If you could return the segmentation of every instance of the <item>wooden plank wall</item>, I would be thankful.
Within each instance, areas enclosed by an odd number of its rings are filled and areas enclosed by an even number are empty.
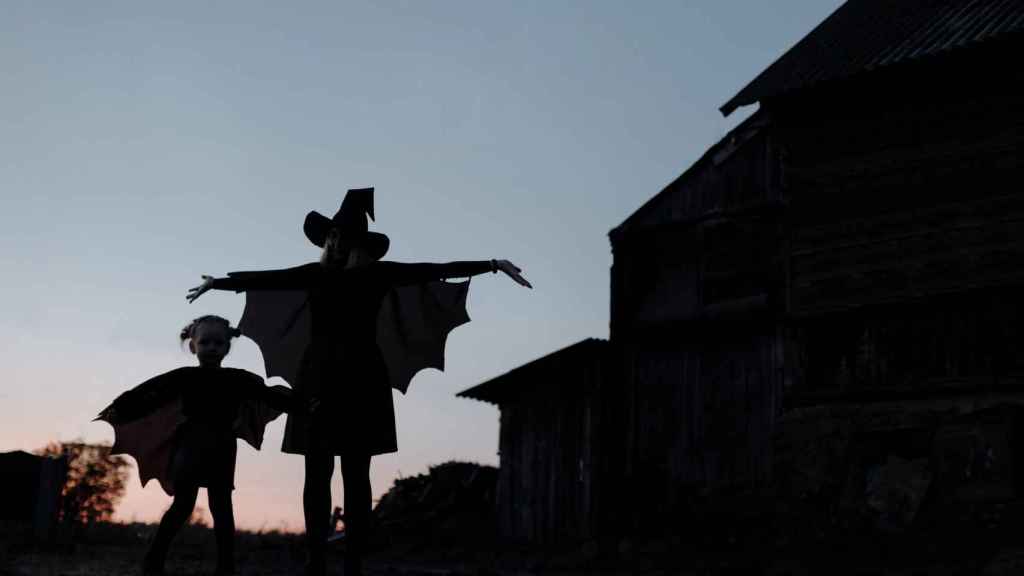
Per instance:
[[[1024,383],[1024,358],[1017,349],[1024,340],[1024,291],[1017,287],[980,289],[920,298],[910,302],[873,306],[794,320],[790,327],[792,348],[790,404],[820,403],[847,398],[880,399],[934,394],[1008,390]]]
[[[1003,343],[1021,336],[1014,326],[1019,317],[1024,276],[1024,160],[1024,112],[1020,105],[1024,90],[1012,78],[1024,79],[1024,73],[1008,52],[965,51],[956,56],[871,75],[768,106],[777,122],[774,133],[782,157],[783,190],[787,199],[789,270],[788,283],[790,399],[795,405],[858,398],[880,398],[892,393],[924,397],[942,390],[985,391],[1018,370]]]
[[[937,171],[913,185],[894,177],[884,182],[881,176],[870,184],[877,189],[892,194],[912,195],[919,200],[916,206],[897,209],[880,206],[877,213],[820,224],[807,215],[803,225],[793,230],[791,261],[791,303],[794,314],[813,313],[846,307],[913,299],[935,294],[1011,284],[1024,285],[1024,190],[1012,182],[1024,176],[1024,155],[990,152],[980,159],[961,158],[959,172]],[[929,193],[959,184],[960,198],[938,202],[929,197]],[[1018,139],[1019,149],[1024,149],[1024,135]]]
[[[501,533],[511,540],[543,544],[563,543],[584,540],[596,534],[600,478],[596,471],[601,465],[601,384],[604,378],[604,358],[594,358],[592,363],[568,371],[554,372],[546,376],[549,380],[536,387],[539,393],[501,406],[500,459],[498,491],[498,510]]]
[[[776,141],[784,159],[782,169],[791,237],[791,311],[797,316],[986,287],[1024,284],[1024,165],[1024,110],[1020,107],[1024,90],[1010,78],[1024,79],[1024,71],[1000,52],[978,59],[984,53],[965,51],[959,57],[937,60],[932,64],[876,73],[860,81],[820,90],[774,107]],[[990,67],[996,60],[1011,65],[1005,69]]]
[[[771,262],[776,245],[764,243],[765,232],[774,239],[780,199],[778,161],[771,131],[765,118],[759,116],[731,142],[719,142],[700,160],[612,234],[613,264],[611,274],[611,339],[632,339],[631,331],[645,325],[686,320],[698,315],[705,304],[749,295],[729,292],[740,279],[739,292],[749,292],[751,279],[760,276],[756,271],[744,270],[747,274],[738,274],[738,265]],[[709,258],[707,242],[714,242]],[[710,288],[705,299],[704,283]],[[705,283],[704,269],[709,273]]]
[[[689,343],[630,346],[625,353],[626,381],[629,393],[625,470],[628,492],[638,498],[636,522],[641,525],[665,520],[677,510],[682,512],[687,494],[718,486],[757,487],[768,481],[771,474],[770,438],[774,423],[781,410],[782,341],[780,332],[769,324],[752,329],[749,323],[727,325],[701,334],[700,340]]]
[[[620,351],[621,445],[608,452],[620,458],[616,473],[605,476],[616,484],[623,507],[615,512],[619,524],[635,531],[667,526],[684,514],[689,494],[718,486],[758,486],[769,480],[771,469],[770,434],[781,407],[783,352],[781,331],[776,328],[771,308],[778,305],[783,283],[778,159],[769,126],[760,115],[756,130],[740,134],[738,141],[718,143],[702,160],[612,236],[614,259],[612,274],[612,342]]]

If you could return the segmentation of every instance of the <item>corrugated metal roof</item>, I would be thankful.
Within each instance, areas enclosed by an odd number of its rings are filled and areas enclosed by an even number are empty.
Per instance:
[[[602,359],[606,351],[607,340],[588,338],[517,367],[504,374],[458,393],[458,397],[470,398],[496,404],[515,398],[523,389],[528,389],[539,380],[549,379],[555,374],[554,365],[571,365],[576,366]]]
[[[934,55],[1024,30],[1024,0],[849,0],[721,107],[720,111],[727,116],[736,108],[829,80],[847,77],[860,72]]]

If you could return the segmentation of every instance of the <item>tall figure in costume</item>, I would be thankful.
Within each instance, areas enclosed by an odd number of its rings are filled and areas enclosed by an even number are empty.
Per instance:
[[[231,273],[225,278],[204,277],[204,283],[188,292],[190,302],[211,288],[247,292],[247,303],[241,329],[260,343],[271,376],[273,357],[298,357],[294,367],[277,370],[282,375],[293,374],[292,385],[299,404],[318,406],[311,412],[292,412],[288,417],[282,451],[305,455],[304,509],[309,553],[308,573],[325,573],[325,548],[331,505],[330,484],[335,456],[340,456],[345,497],[347,546],[345,574],[359,574],[371,508],[369,469],[371,456],[398,451],[391,386],[404,390],[414,370],[388,355],[395,342],[409,349],[431,329],[441,337],[440,350],[406,354],[420,357],[423,365],[443,367],[443,338],[451,328],[466,320],[464,309],[466,283],[459,285],[439,282],[449,278],[466,278],[488,272],[503,272],[525,287],[530,287],[516,266],[506,260],[465,261],[442,264],[422,263],[411,264],[381,261],[389,246],[388,236],[368,230],[367,216],[373,218],[373,188],[350,190],[333,219],[311,211],[304,222],[304,233],[322,252],[320,261],[288,269]],[[296,339],[285,335],[273,346],[264,345],[263,336],[246,332],[247,317],[255,327],[264,318],[275,317],[276,334],[300,332]],[[266,295],[300,295],[286,306],[286,298]],[[308,318],[308,328],[296,328],[304,318]],[[463,318],[456,318],[459,305]]]
[[[266,424],[293,406],[291,391],[283,386],[266,387],[260,376],[244,370],[220,367],[238,331],[220,316],[201,316],[181,330],[180,338],[198,358],[199,366],[179,368],[152,378],[117,397],[97,418],[111,424],[116,432],[112,452],[129,454],[136,459],[142,484],[154,477],[174,500],[163,516],[145,559],[143,571],[147,574],[162,574],[169,544],[193,512],[199,488],[207,489],[218,549],[217,574],[234,574],[234,524],[232,496],[238,436],[259,449]]]

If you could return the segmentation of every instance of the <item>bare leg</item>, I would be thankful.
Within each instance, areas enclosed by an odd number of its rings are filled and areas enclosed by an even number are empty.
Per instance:
[[[229,575],[234,573],[235,564],[234,551],[234,527],[232,493],[230,488],[208,488],[208,495],[210,511],[213,518],[214,528],[218,551],[217,574]]]
[[[178,482],[175,488],[175,494],[173,502],[163,516],[150,548],[145,557],[144,572],[158,574],[162,572],[170,542],[189,518],[195,506],[199,486],[190,483]]]
[[[346,537],[345,576],[356,576],[361,574],[362,558],[368,539],[369,524],[371,508],[371,490],[369,478],[370,464],[370,455],[342,455],[341,464],[344,488],[345,528]]]
[[[305,475],[303,501],[309,561],[306,572],[311,575],[325,574],[326,569],[326,541],[330,521],[331,503],[330,482],[334,467],[334,456],[328,453],[319,453],[305,455]]]

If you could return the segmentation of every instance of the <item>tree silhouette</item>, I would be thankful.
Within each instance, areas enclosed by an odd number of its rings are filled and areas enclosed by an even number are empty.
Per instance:
[[[123,456],[110,454],[110,446],[102,444],[90,444],[80,441],[51,443],[39,451],[39,455],[55,457],[66,456],[68,460],[68,469],[67,478],[62,489],[62,503],[60,517],[62,521],[82,525],[110,519],[117,503],[123,495],[129,474],[129,460]]]

